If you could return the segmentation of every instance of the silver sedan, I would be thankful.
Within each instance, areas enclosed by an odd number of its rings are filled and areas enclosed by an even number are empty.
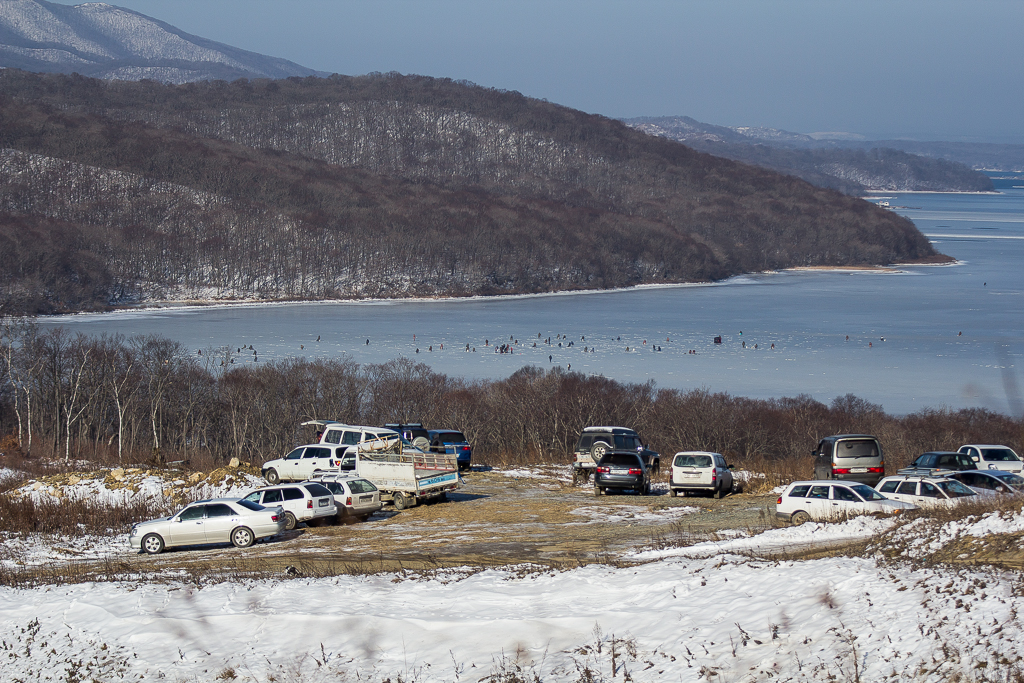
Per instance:
[[[226,498],[200,501],[190,504],[173,516],[139,523],[132,527],[129,540],[132,548],[151,554],[158,554],[166,547],[230,543],[238,547],[249,547],[257,540],[277,535],[285,530],[285,516],[282,507],[269,508],[245,500]]]

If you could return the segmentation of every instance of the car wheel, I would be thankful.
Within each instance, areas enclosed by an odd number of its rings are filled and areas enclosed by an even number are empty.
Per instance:
[[[674,489],[670,489],[670,497],[677,497],[678,493],[678,491]]]
[[[294,530],[296,527],[298,522],[294,514],[289,511],[285,511],[285,530]]]
[[[594,492],[595,496],[600,496],[604,494],[604,490],[600,487],[596,486],[594,488]]]
[[[404,510],[410,507],[410,499],[408,495],[402,492],[396,492],[393,496],[393,504],[396,510]]]
[[[805,523],[811,521],[809,514],[803,511],[798,511],[791,516],[791,523],[795,525],[800,525]]]
[[[148,554],[159,554],[164,548],[164,541],[158,534],[148,534],[141,540],[141,548]]]
[[[255,539],[253,532],[249,529],[245,527],[239,527],[234,529],[231,535],[231,541],[234,546],[241,548],[249,547],[254,543]]]
[[[266,473],[265,478],[270,485],[277,485],[280,481],[280,477],[278,473],[275,469],[271,468]]]

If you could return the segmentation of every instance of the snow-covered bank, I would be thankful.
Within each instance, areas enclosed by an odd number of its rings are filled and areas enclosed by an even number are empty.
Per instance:
[[[829,679],[944,681],[955,672],[998,672],[1019,661],[1022,598],[1014,593],[1012,577],[985,571],[909,570],[853,558],[778,563],[718,557],[705,559],[673,558],[625,569],[594,565],[566,572],[523,575],[513,570],[488,570],[466,576],[440,575],[425,579],[388,575],[218,584],[200,587],[181,584],[92,584],[28,590],[0,589],[0,608],[6,644],[1,667],[7,679],[64,680],[70,671],[104,680],[212,681],[329,680],[479,681],[503,668],[518,666],[545,681],[622,680],[824,681]]]

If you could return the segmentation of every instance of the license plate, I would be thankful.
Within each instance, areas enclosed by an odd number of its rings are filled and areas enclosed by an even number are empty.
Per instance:
[[[318,503],[319,508],[320,507],[327,507],[330,503],[330,499],[320,499]]]
[[[366,495],[364,496],[360,496],[358,500],[361,502],[368,502],[372,501],[372,495]]]
[[[855,468],[851,468],[851,472],[856,473],[863,473],[867,472],[867,468],[865,467],[853,467]]]
[[[699,473],[698,473],[685,472],[681,474],[685,477],[691,478],[695,478],[699,477]]]
[[[610,471],[615,474],[628,474],[629,470],[627,469],[618,469],[614,468]]]

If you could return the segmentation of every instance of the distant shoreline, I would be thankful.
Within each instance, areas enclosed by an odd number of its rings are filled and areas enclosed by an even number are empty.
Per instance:
[[[358,305],[386,305],[417,302],[430,303],[455,303],[604,294],[657,289],[694,288],[726,285],[746,277],[796,272],[895,274],[903,272],[902,267],[941,266],[959,265],[960,261],[951,260],[934,263],[900,263],[882,266],[797,266],[781,269],[735,275],[724,280],[682,283],[651,283],[618,288],[577,290],[520,294],[478,295],[466,296],[433,296],[381,298],[293,299],[262,300],[258,299],[166,299],[137,304],[116,306],[107,311],[92,311],[39,316],[49,320],[62,317],[108,316],[117,314],[201,310],[215,308],[236,308],[296,305],[326,305],[335,304]]]

